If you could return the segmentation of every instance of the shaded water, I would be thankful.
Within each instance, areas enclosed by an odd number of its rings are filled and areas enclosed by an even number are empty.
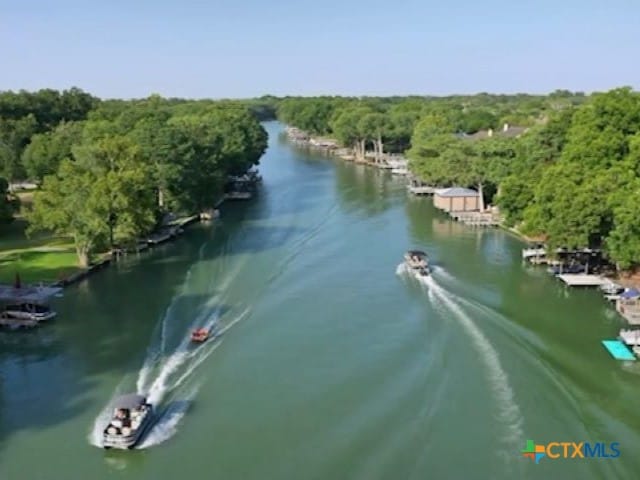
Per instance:
[[[60,315],[54,324],[23,334],[0,334],[0,479],[173,479],[185,475],[225,479],[406,479],[441,478],[500,479],[529,478],[636,479],[640,464],[634,452],[640,441],[640,367],[610,360],[598,341],[614,336],[621,323],[597,293],[567,290],[539,270],[522,267],[519,241],[504,232],[473,230],[447,220],[432,208],[428,199],[408,198],[401,182],[384,173],[295,150],[279,138],[280,125],[269,124],[270,148],[260,166],[265,180],[259,197],[250,202],[224,205],[221,223],[194,226],[177,242],[119,264],[70,289],[54,304]],[[101,413],[115,393],[143,390],[159,403],[160,419],[135,452],[106,452],[92,445],[105,420]],[[543,459],[538,466],[519,455],[528,437],[538,442],[620,441],[620,459]],[[413,246],[427,251],[437,265],[433,276],[420,283],[398,267],[404,251]],[[186,341],[191,328],[214,326],[222,335],[197,349]]]

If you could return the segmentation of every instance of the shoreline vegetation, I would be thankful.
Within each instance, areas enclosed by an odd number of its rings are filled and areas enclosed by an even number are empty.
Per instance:
[[[303,131],[295,127],[287,126],[285,132],[290,142],[301,148],[308,148],[347,161],[389,171],[393,167],[388,162],[405,160],[404,156],[396,154],[384,154],[380,155],[376,152],[366,151],[362,157],[358,158],[347,148],[341,146],[337,140],[329,137],[315,137],[308,132]],[[635,269],[631,269],[601,274],[603,278],[609,279],[626,288],[635,288],[640,289],[640,273]],[[530,245],[544,243],[545,235],[530,236],[520,230],[516,226],[510,225],[505,221],[503,216],[498,214],[499,221],[486,223],[483,224],[496,226],[506,231],[525,243]],[[484,210],[488,213],[493,207],[489,206]],[[409,170],[409,176],[414,174]]]
[[[590,95],[562,90],[546,95],[479,95],[440,97],[263,97],[246,101],[165,99],[156,95],[141,100],[101,100],[75,88],[66,91],[0,92],[0,249],[5,226],[17,214],[27,222],[26,234],[70,239],[81,268],[90,266],[94,254],[130,248],[159,228],[168,212],[183,217],[209,209],[223,191],[228,177],[242,175],[258,162],[266,147],[266,132],[259,121],[276,118],[289,126],[288,132],[296,143],[331,152],[346,160],[387,168],[392,160],[406,161],[417,182],[432,187],[474,189],[479,200],[478,210],[483,213],[487,204],[498,208],[504,226],[524,239],[542,239],[552,253],[558,248],[602,250],[620,276],[635,272],[640,262],[640,218],[635,213],[640,194],[640,95],[627,87]],[[34,194],[25,202],[9,186],[26,180],[37,186]],[[3,267],[15,267],[5,253]]]
[[[473,96],[428,97],[354,98],[326,97],[285,99],[278,105],[278,118],[301,132],[295,141],[337,152],[339,157],[375,165],[388,155],[407,155],[411,172],[424,184],[439,188],[462,187],[478,191],[482,212],[485,205],[496,205],[503,219],[502,226],[526,241],[544,242],[552,253],[558,248],[602,250],[619,280],[635,284],[640,257],[640,218],[635,213],[640,200],[640,95],[629,88],[619,88],[606,92],[587,95],[578,92],[558,91],[546,96],[481,94]]]
[[[61,92],[53,90],[0,92],[0,283],[66,283],[99,268],[125,252],[142,250],[176,236],[185,225],[202,217],[212,218],[219,201],[234,184],[230,179],[238,178],[257,165],[267,146],[267,134],[260,121],[273,116],[273,110],[267,101],[225,101],[165,99],[156,95],[140,100],[101,100],[75,88]]]

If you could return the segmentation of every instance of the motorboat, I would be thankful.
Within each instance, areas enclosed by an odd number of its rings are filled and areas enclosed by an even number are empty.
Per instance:
[[[421,276],[426,276],[430,273],[427,254],[425,252],[416,250],[411,250],[406,252],[404,256],[404,262],[406,267],[411,271]]]
[[[191,341],[195,343],[202,343],[206,341],[209,337],[210,334],[208,329],[204,328],[200,328],[195,330],[194,330],[191,335]]]
[[[35,327],[38,323],[38,321],[34,319],[24,318],[19,318],[14,316],[7,312],[0,312],[0,327],[4,327],[11,330],[26,329]]]
[[[619,332],[619,339],[629,346],[640,346],[640,329],[621,329]]]
[[[112,448],[125,449],[133,449],[152,422],[153,410],[152,404],[148,403],[145,395],[133,394],[127,394],[119,397],[113,403],[114,412],[112,418],[106,427],[103,432],[103,448],[108,449]]]
[[[620,294],[624,291],[624,287],[613,282],[610,282],[610,281],[600,286],[601,291],[606,295],[611,295],[611,296]]]
[[[2,313],[6,315],[8,318],[12,318],[26,320],[34,320],[37,322],[45,321],[53,319],[57,315],[56,312],[51,310],[48,306],[35,303],[28,303],[18,303],[6,305]]]

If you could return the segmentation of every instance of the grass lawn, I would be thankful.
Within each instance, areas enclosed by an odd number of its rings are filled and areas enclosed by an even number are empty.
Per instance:
[[[40,234],[27,238],[25,232],[26,222],[19,218],[7,225],[0,225],[0,283],[13,283],[17,272],[23,284],[29,284],[43,282],[53,282],[80,270],[77,265],[77,258],[74,247],[70,239],[53,237],[49,235]]]

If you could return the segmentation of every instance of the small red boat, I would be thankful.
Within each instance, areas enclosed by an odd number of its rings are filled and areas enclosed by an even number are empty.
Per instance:
[[[207,340],[209,336],[209,331],[205,328],[199,328],[201,329],[194,330],[191,335],[191,341],[194,342],[201,343]]]

